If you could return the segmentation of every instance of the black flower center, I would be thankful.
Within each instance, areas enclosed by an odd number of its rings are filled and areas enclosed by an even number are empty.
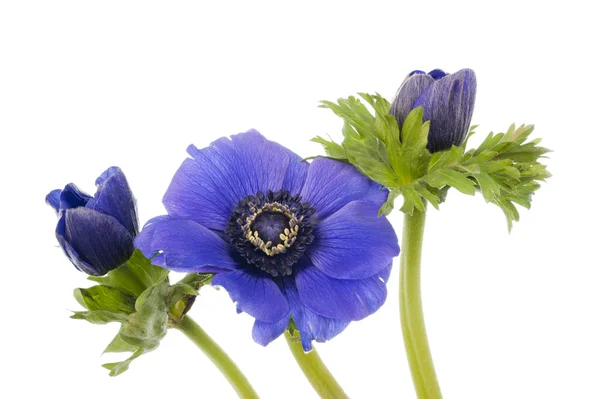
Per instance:
[[[316,211],[307,203],[301,203],[298,195],[293,196],[287,191],[270,192],[266,195],[259,191],[256,196],[249,196],[239,201],[230,218],[226,231],[229,235],[232,243],[249,263],[274,276],[288,275],[292,274],[292,267],[300,258],[313,239],[312,231],[314,223],[309,217]]]

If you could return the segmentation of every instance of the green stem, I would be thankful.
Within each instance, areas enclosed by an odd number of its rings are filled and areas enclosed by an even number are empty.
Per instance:
[[[405,214],[402,244],[400,282],[400,310],[402,330],[406,352],[416,392],[419,399],[437,399],[442,398],[428,342],[424,320],[421,298],[420,271],[422,246],[426,213],[415,210],[412,215]]]
[[[295,342],[287,330],[285,334],[289,347],[296,361],[315,390],[322,399],[347,399],[348,397],[327,368],[314,348],[310,352],[305,353],[300,342]]]
[[[218,368],[227,379],[236,391],[240,398],[247,398],[258,399],[258,396],[246,378],[242,373],[237,366],[216,342],[194,321],[187,315],[175,327],[188,337],[191,341],[195,343]]]

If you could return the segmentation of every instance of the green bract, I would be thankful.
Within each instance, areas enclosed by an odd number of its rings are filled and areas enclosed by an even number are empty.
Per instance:
[[[181,320],[193,302],[201,286],[209,283],[211,275],[201,274],[190,274],[176,284],[169,284],[168,270],[153,265],[139,251],[135,251],[131,259],[121,266],[102,277],[88,277],[99,284],[86,289],[79,288],[74,291],[75,298],[88,311],[76,311],[71,317],[75,319],[83,319],[96,324],[115,322],[121,323],[120,331],[103,353],[118,352],[132,352],[131,356],[124,361],[106,364],[102,366],[110,370],[110,376],[116,376],[127,370],[131,361],[145,353],[156,349],[170,327]]]
[[[475,126],[471,127],[467,140],[459,147],[454,146],[448,150],[431,154],[426,148],[430,122],[422,122],[423,112],[421,107],[414,109],[408,116],[400,130],[394,117],[389,114],[390,103],[378,94],[373,95],[359,93],[360,97],[373,108],[373,113],[359,99],[353,96],[333,102],[323,101],[321,107],[330,109],[344,120],[343,133],[344,138],[341,145],[318,136],[312,140],[323,145],[329,157],[349,162],[367,176],[390,190],[388,201],[380,208],[380,214],[388,214],[393,209],[395,199],[402,194],[404,201],[400,211],[412,215],[414,210],[424,211],[426,202],[431,203],[436,209],[444,201],[447,190],[452,187],[465,194],[474,195],[476,191],[480,191],[486,201],[497,205],[504,211],[510,231],[513,222],[520,219],[515,203],[529,209],[533,193],[540,187],[540,182],[551,176],[544,165],[539,162],[549,150],[538,145],[542,139],[527,140],[533,129],[533,125],[523,125],[516,129],[513,123],[506,133],[490,133],[478,148],[466,150],[468,138],[474,134]]]

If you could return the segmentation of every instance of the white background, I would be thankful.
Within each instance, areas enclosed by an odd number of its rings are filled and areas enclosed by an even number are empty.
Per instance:
[[[534,135],[555,151],[547,162],[553,175],[509,236],[501,211],[477,197],[452,193],[440,212],[431,210],[426,230],[423,274],[425,318],[441,386],[446,398],[600,398],[600,290],[597,175],[599,83],[597,14],[589,2],[575,0],[567,2],[347,2],[255,2],[3,1],[0,6],[0,155],[2,188],[2,247],[0,396],[7,398],[54,396],[65,398],[146,397],[234,398],[235,394],[213,365],[179,332],[171,331],[158,350],[135,361],[127,374],[111,379],[100,364],[113,359],[99,356],[119,326],[99,326],[69,319],[69,309],[78,309],[71,289],[88,286],[85,275],[76,271],[58,248],[54,236],[55,214],[44,202],[45,193],[72,181],[93,194],[95,178],[110,165],[122,166],[138,199],[141,222],[164,212],[161,198],[189,143],[204,147],[216,138],[255,128],[306,157],[323,151],[308,139],[327,132],[339,140],[341,123],[332,113],[315,107],[320,99],[334,99],[361,91],[378,92],[390,99],[406,74],[412,70],[474,68],[478,78],[478,93],[473,123],[480,125],[475,144],[490,130],[502,131],[512,122],[537,124]],[[316,346],[335,376],[352,398],[413,398],[414,393],[402,346],[398,316],[398,261],[389,284],[389,300],[378,313],[353,325],[333,341]],[[237,314],[226,292],[204,289],[191,314],[238,363],[263,398],[315,398],[281,337],[265,349],[251,341],[251,317]],[[401,213],[395,212],[391,219],[400,234]]]

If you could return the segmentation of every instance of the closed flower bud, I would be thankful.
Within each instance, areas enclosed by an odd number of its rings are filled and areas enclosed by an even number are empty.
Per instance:
[[[125,263],[131,256],[134,251],[133,241],[138,232],[138,224],[135,200],[123,172],[117,167],[112,167],[107,170],[96,180],[97,192],[93,197],[81,191],[73,184],[69,184],[62,190],[55,190],[47,195],[46,202],[57,211],[59,218],[56,230],[56,235],[59,243],[67,256],[77,269],[91,275],[98,276],[103,275]]]
[[[476,88],[476,79],[474,71],[470,69],[463,69],[453,74],[447,74],[441,70],[437,69],[426,74],[422,71],[414,71],[407,77],[398,90],[392,104],[390,113],[394,116],[400,129],[411,110],[420,106],[423,107],[423,119],[430,122],[430,127],[427,147],[430,152],[436,152],[446,150],[454,145],[459,146],[464,140],[467,135],[474,107]]]

